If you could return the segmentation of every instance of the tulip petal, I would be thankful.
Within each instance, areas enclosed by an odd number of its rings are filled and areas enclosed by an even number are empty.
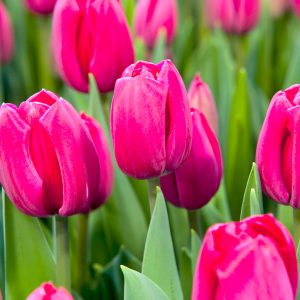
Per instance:
[[[48,110],[40,120],[41,124],[48,134],[52,141],[52,144],[55,150],[60,167],[63,186],[63,204],[59,211],[59,215],[63,216],[67,216],[78,212],[82,213],[90,211],[90,197],[97,193],[99,185],[100,168],[95,147],[88,132],[84,126],[80,117],[73,107],[68,103],[61,99]]]
[[[284,140],[288,134],[287,127],[289,116],[286,110],[292,106],[286,98],[283,92],[280,92],[274,96],[265,119],[259,138],[257,146],[256,159],[261,178],[263,190],[273,199],[284,204],[288,204],[290,195],[283,178],[282,161],[282,147]]]
[[[8,104],[3,104],[0,109],[0,148],[2,149],[0,152],[0,181],[12,202],[21,210],[25,213],[31,215],[43,217],[48,216],[43,206],[42,191],[42,185],[43,183],[36,170],[30,156],[30,144],[31,130],[28,124],[21,119],[15,107]]]
[[[164,114],[166,105],[167,86],[154,80],[138,76],[133,78],[123,78],[118,80],[116,85],[112,104],[111,117],[111,129],[116,159],[120,168],[128,175],[138,178],[146,178],[159,176],[165,169],[166,156],[165,141],[165,118]]]

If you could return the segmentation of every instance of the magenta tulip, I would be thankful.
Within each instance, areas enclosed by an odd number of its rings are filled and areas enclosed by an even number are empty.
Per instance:
[[[261,178],[262,186],[264,191],[269,197],[278,202],[286,205],[290,205],[295,208],[300,208],[300,187],[298,183],[300,176],[300,157],[298,149],[298,143],[300,143],[300,105],[300,85],[295,85],[283,91],[278,92],[273,98],[270,104],[259,138],[257,147],[256,158],[257,163]]]
[[[111,113],[111,131],[116,159],[121,170],[128,175],[139,179],[156,177],[173,171],[183,163],[189,154],[191,146],[191,121],[187,93],[182,79],[176,68],[170,60],[165,60],[156,65],[152,63],[140,61],[132,65],[126,69],[121,78],[117,81],[113,98]]]
[[[27,6],[33,13],[44,14],[49,14],[53,12],[54,7],[57,0],[25,0]]]
[[[27,298],[26,300],[74,300],[74,299],[70,293],[65,289],[63,287],[57,288],[50,282],[46,282],[48,283],[44,283],[30,294]]]
[[[296,295],[298,282],[298,270],[295,247],[293,240],[286,228],[271,215],[263,215],[248,218],[240,222],[233,222],[222,224],[217,224],[208,229],[203,242],[195,272],[193,287],[192,300],[219,300],[223,299],[238,300],[248,300],[252,299],[261,300],[291,300],[296,299]]]
[[[297,16],[300,17],[300,0],[291,0],[291,4],[294,11]]]
[[[187,159],[180,167],[170,174],[160,178],[160,183],[165,199],[176,206],[192,210],[200,208],[206,204],[218,190],[222,176],[222,158],[219,144],[214,134],[210,128],[203,114],[196,110],[192,109],[193,137],[191,151]]]
[[[14,39],[13,34],[10,17],[6,8],[2,2],[0,0],[0,64],[5,63],[7,63],[11,58],[13,54],[14,50]]]
[[[108,143],[99,125],[90,117],[83,114],[79,115],[69,103],[50,92],[42,90],[17,107],[11,104],[2,104],[0,111],[0,167],[0,182],[11,200],[21,211],[29,215],[43,217],[55,214],[62,216],[67,216],[79,213],[86,213],[104,203],[111,192],[113,175],[111,159],[109,155]]]
[[[210,27],[213,28],[219,26],[226,32],[236,34],[243,34],[251,30],[255,26],[259,19],[261,6],[260,0],[205,0],[205,8],[207,20]]]
[[[177,27],[177,0],[139,0],[136,8],[135,15],[135,26],[137,35],[142,38],[150,49],[154,47],[160,30],[162,29],[166,31],[167,40],[170,45],[175,35]]]
[[[218,134],[218,115],[216,105],[211,91],[208,85],[204,82],[202,80],[199,74],[197,74],[191,84],[188,92],[190,107],[196,109],[204,114],[211,128],[216,135]]]
[[[113,90],[116,81],[121,75],[125,68],[134,61],[134,53],[133,46],[129,30],[121,4],[118,0],[60,0],[55,7],[53,15],[53,29],[52,33],[54,54],[58,69],[63,79],[71,86],[79,91],[88,92],[88,74],[92,73],[96,80],[100,92],[105,93]]]

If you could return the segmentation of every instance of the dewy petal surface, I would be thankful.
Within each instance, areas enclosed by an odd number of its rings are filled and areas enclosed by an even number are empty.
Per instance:
[[[48,216],[43,206],[42,195],[42,187],[43,183],[35,168],[30,156],[30,139],[31,131],[30,127],[19,115],[16,108],[8,104],[2,104],[0,111],[0,146],[3,151],[0,151],[0,181],[9,197],[17,207],[27,214],[41,217]]]

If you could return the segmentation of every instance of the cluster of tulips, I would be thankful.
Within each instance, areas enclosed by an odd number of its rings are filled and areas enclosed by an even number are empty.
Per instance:
[[[18,105],[3,100],[0,110],[0,182],[3,188],[2,197],[6,195],[18,210],[33,218],[48,218],[54,216],[53,231],[57,273],[56,278],[49,278],[26,295],[28,300],[57,299],[64,300],[79,299],[84,286],[74,286],[70,281],[69,260],[61,258],[69,255],[68,221],[70,216],[81,214],[88,215],[105,205],[113,191],[116,173],[119,169],[130,178],[149,181],[149,197],[152,217],[150,223],[150,229],[158,214],[161,201],[153,199],[153,187],[160,186],[164,199],[175,207],[189,211],[191,225],[199,234],[199,217],[193,218],[198,210],[208,204],[222,188],[223,162],[219,132],[222,126],[212,90],[199,74],[195,74],[188,90],[180,73],[173,62],[172,44],[180,24],[177,0],[140,0],[136,3],[134,18],[135,35],[144,45],[144,60],[136,60],[134,41],[121,0],[26,0],[24,4],[33,14],[50,15],[52,22],[51,47],[57,73],[65,84],[82,95],[92,93],[93,82],[103,100],[112,93],[109,115],[100,124],[98,118],[76,110],[72,104],[46,87]],[[197,249],[197,262],[194,267],[191,294],[192,300],[252,300],[291,300],[297,298],[298,278],[298,264],[294,240],[288,229],[270,213],[265,214],[253,213],[241,220],[214,224],[203,235],[201,250]],[[295,84],[273,95],[260,131],[256,149],[257,178],[266,197],[296,210],[300,208],[300,157],[297,153],[300,140],[300,85]],[[222,30],[229,35],[242,38],[255,28],[261,16],[262,4],[260,0],[205,0],[203,4],[203,14],[210,30]],[[182,291],[176,295],[176,281],[143,272],[143,278],[124,268],[125,284],[124,299],[183,299]],[[4,3],[0,0],[0,67],[10,63],[17,51],[11,18]],[[300,16],[300,1],[270,0],[270,14],[276,17],[290,10]],[[157,63],[152,61],[162,36],[165,43],[164,59]],[[1,284],[4,299],[20,300],[10,295],[9,288]],[[251,189],[249,208],[255,210],[256,197]],[[168,249],[155,249],[157,256]],[[103,107],[108,104],[103,101],[99,105]],[[109,121],[110,131],[105,129]],[[13,295],[18,295],[17,286]],[[148,297],[142,291],[149,291]]]

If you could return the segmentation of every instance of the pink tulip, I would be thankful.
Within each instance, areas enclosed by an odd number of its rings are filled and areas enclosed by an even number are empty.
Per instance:
[[[207,203],[218,190],[222,176],[222,158],[219,144],[214,134],[211,130],[203,114],[196,110],[192,109],[193,137],[191,151],[187,159],[180,167],[170,174],[160,178],[161,187],[166,200],[167,200],[176,206],[188,209],[199,209]]]
[[[134,52],[129,30],[121,4],[118,0],[60,0],[55,7],[53,18],[53,46],[55,59],[60,73],[63,79],[71,86],[79,91],[88,92],[88,74],[92,73],[96,80],[100,92],[105,93],[113,90],[116,81],[121,75],[125,68],[134,61]]]
[[[269,10],[272,17],[277,17],[281,15],[289,9],[291,5],[291,1],[289,0],[269,0]]]
[[[44,14],[48,14],[52,13],[56,2],[56,0],[25,0],[27,6],[33,13]]]
[[[298,148],[298,143],[300,143],[300,138],[299,134],[300,130],[300,85],[295,85],[283,91],[278,92],[273,98],[270,104],[259,138],[257,147],[256,158],[257,163],[261,178],[262,186],[264,191],[269,197],[278,202],[283,204],[290,205],[295,208],[300,208],[300,187],[298,183],[300,176],[300,158]]]
[[[259,19],[260,13],[260,7],[261,5],[260,0],[205,0],[205,7],[206,15],[209,26],[213,28],[219,26],[226,32],[230,33],[239,34],[243,34],[251,30],[255,26]]]
[[[300,0],[291,0],[291,4],[294,11],[297,16],[300,17]]]
[[[6,8],[2,2],[0,0],[0,64],[5,63],[7,63],[11,58],[13,54],[14,50],[14,40],[11,23],[10,17]]]
[[[12,104],[2,104],[0,111],[0,167],[0,182],[11,200],[21,211],[29,215],[43,217],[55,214],[67,216],[79,213],[86,213],[104,203],[111,192],[113,175],[111,159],[109,155],[108,143],[98,124],[91,118],[83,114],[79,115],[69,103],[50,92],[43,90],[28,99],[17,107]]]
[[[191,145],[191,121],[187,93],[182,79],[176,68],[170,60],[165,60],[156,65],[148,62],[140,61],[132,65],[126,69],[121,78],[117,81],[113,98],[111,113],[111,132],[114,146],[114,150],[117,162],[122,171],[128,175],[139,179],[156,177],[173,171],[180,166],[187,157],[190,151]]]
[[[211,91],[208,85],[204,82],[202,80],[199,74],[197,74],[191,84],[188,92],[190,107],[196,109],[204,114],[211,128],[216,135],[218,134],[218,115],[216,105]]]
[[[177,0],[139,0],[136,8],[135,15],[135,24],[136,32],[139,37],[143,38],[146,44],[150,49],[154,47],[160,30],[163,29],[166,31],[167,39],[168,43],[171,43],[175,35],[177,27]]]
[[[26,300],[75,300],[72,296],[67,290],[62,287],[61,288],[57,288],[50,282],[46,282],[48,283],[44,283],[30,294],[27,298]]]
[[[203,242],[195,272],[193,287],[192,300],[221,300],[225,299],[236,300],[248,300],[252,299],[261,300],[291,300],[296,299],[296,295],[298,282],[298,270],[295,247],[293,240],[286,228],[271,215],[263,215],[248,218],[240,222],[233,222],[222,224],[217,224],[208,229]]]

